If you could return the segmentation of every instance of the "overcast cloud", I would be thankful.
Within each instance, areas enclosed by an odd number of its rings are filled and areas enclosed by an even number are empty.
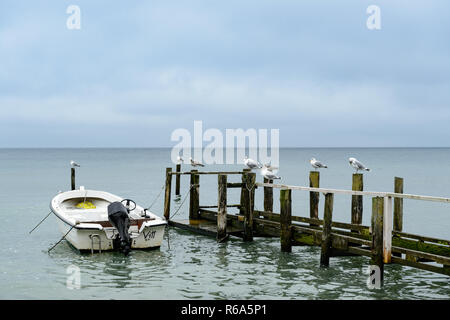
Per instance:
[[[203,120],[203,128],[231,128],[280,129],[280,146],[317,147],[449,146],[450,103],[450,4],[449,0],[435,1],[353,1],[247,0],[236,1],[178,0],[144,1],[15,1],[0,2],[0,147],[142,147],[173,146],[169,135],[177,128],[193,129],[193,120]],[[81,8],[81,30],[68,30],[66,8],[73,3]],[[368,30],[366,8],[374,3],[381,8],[381,30]]]

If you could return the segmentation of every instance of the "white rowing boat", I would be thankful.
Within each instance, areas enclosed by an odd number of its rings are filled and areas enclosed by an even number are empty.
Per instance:
[[[166,221],[145,209],[129,199],[125,199],[107,192],[92,190],[85,190],[83,186],[79,189],[60,193],[53,198],[50,204],[51,211],[58,217],[58,225],[60,230],[70,244],[80,251],[88,250],[92,252],[119,249],[127,255],[130,249],[142,249],[159,248],[163,239]]]

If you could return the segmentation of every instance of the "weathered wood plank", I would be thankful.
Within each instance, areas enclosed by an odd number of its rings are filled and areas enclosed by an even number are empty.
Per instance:
[[[393,256],[392,258],[392,262],[395,263],[402,265],[416,268],[426,270],[432,272],[438,273],[450,276],[450,268],[440,267],[433,265],[418,262],[407,260],[397,257]]]
[[[241,183],[227,183],[227,188],[242,188],[243,184]]]
[[[220,174],[233,175],[239,175],[245,173],[242,171],[226,171],[208,172],[204,172],[195,170],[198,172],[198,175],[216,175]],[[189,171],[185,172],[172,172],[171,175],[191,175],[192,173],[192,171]],[[246,170],[245,168],[244,171]]]
[[[448,240],[441,239],[424,236],[417,235],[403,232],[393,231],[393,236],[397,236],[398,237],[414,239],[423,241],[428,242],[430,242],[445,246],[450,246],[450,241]]]
[[[198,207],[201,209],[215,208],[219,208],[218,207],[217,205],[202,205]],[[240,206],[240,204],[227,204],[228,209],[229,208],[232,207],[239,208]]]
[[[426,242],[412,240],[398,237],[399,236],[393,236],[392,241],[392,245],[394,246],[412,250],[424,252],[441,256],[450,257],[450,248],[446,246],[437,245],[432,243],[424,243]]]
[[[448,257],[432,254],[426,252],[408,249],[403,248],[394,246],[392,249],[396,252],[405,254],[410,256],[414,256],[416,257],[434,261],[441,264],[450,265],[450,257]]]
[[[343,194],[356,195],[366,196],[381,197],[388,197],[397,198],[418,200],[435,202],[450,203],[450,198],[430,196],[420,195],[406,194],[402,194],[390,192],[361,191],[346,190],[342,189],[318,188],[314,188],[302,186],[298,186],[281,184],[273,184],[257,183],[256,185],[259,187],[269,187],[281,189],[286,189],[317,192],[326,193]]]
[[[332,226],[338,228],[356,230],[360,232],[367,233],[368,235],[369,226],[351,224],[347,223],[337,222],[332,221]],[[319,226],[323,224],[323,220],[317,219],[313,219],[305,217],[296,216],[292,216],[292,221],[307,223],[314,225]],[[262,211],[255,211],[255,214],[259,215],[274,221],[279,221],[279,214],[277,213]]]

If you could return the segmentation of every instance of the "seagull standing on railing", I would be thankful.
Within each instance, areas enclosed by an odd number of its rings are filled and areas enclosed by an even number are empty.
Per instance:
[[[370,171],[370,169],[368,168],[363,164],[355,158],[352,157],[347,160],[349,160],[349,164],[356,170],[356,174],[359,170]]]
[[[264,165],[262,169],[261,170],[261,175],[265,178],[269,180],[281,179],[282,178],[278,176],[273,173],[270,168],[266,166],[268,165]]]
[[[245,156],[244,160],[244,164],[249,168],[251,169],[262,168],[261,164],[258,162]]]
[[[319,161],[314,158],[311,158],[310,163],[315,170],[317,170],[317,168],[328,168],[327,165],[326,165]]]
[[[190,156],[190,160],[191,166],[195,167],[199,166],[204,167],[204,166],[205,165],[200,162],[193,160]]]
[[[71,159],[70,164],[72,168],[79,167],[81,166],[75,162],[72,160]]]

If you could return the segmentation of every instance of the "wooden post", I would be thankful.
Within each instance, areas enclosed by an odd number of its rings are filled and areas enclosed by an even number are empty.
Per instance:
[[[264,211],[269,212],[273,212],[273,188],[269,187],[264,187]],[[264,183],[267,183],[272,184],[273,182],[274,181],[266,178],[264,178]]]
[[[319,193],[317,192],[310,192],[310,218],[317,219],[319,219],[319,213],[318,215],[319,207]],[[320,173],[317,171],[311,171],[309,177],[309,183],[310,187],[319,188]]]
[[[392,197],[384,197],[383,225],[383,262],[386,264],[391,263],[392,243],[392,234],[393,218],[393,214]]]
[[[383,282],[384,265],[383,260],[383,222],[384,200],[382,197],[373,197],[372,200],[372,216],[371,220],[372,228],[372,238],[371,257],[370,264],[379,267],[380,274],[381,286]]]
[[[245,174],[252,171],[249,169],[243,169],[242,180],[243,185],[241,189],[240,204],[239,214],[243,215],[245,214],[245,210],[244,195],[246,189],[245,186],[245,180],[246,182]]]
[[[168,167],[167,169],[166,167],[166,175],[165,190],[164,209],[164,216],[167,222],[170,218],[170,208],[171,194],[172,174],[171,176],[172,168]]]
[[[228,237],[227,234],[227,175],[219,174],[218,177],[218,203],[217,226],[217,241],[222,242],[226,241]]]
[[[333,201],[334,195],[331,193],[327,193],[325,196],[325,205],[324,209],[323,228],[322,235],[321,252],[320,265],[323,266],[328,267],[329,263],[331,248],[332,241],[331,236],[332,216],[333,208]]]
[[[401,198],[394,198],[394,216],[393,229],[400,232],[402,231],[403,223],[403,199]],[[394,192],[397,193],[403,193],[403,178],[395,177],[395,181]]]
[[[363,196],[361,195],[352,195],[351,221],[352,224],[362,224],[363,206]],[[359,174],[355,173],[357,174],[353,174],[352,189],[354,191],[363,191],[363,174]]]
[[[191,170],[190,183],[190,198],[189,215],[189,219],[191,220],[195,220],[199,218],[199,175],[197,174],[198,170]]]
[[[71,168],[71,190],[75,190],[76,187],[75,182],[75,168]]]
[[[393,230],[401,232],[403,228],[403,199],[401,198],[394,198],[393,226]],[[403,178],[397,177],[395,177],[394,186],[394,193],[403,193]],[[395,252],[391,254],[397,257],[401,257],[402,255],[401,253]]]
[[[280,191],[280,225],[281,231],[280,235],[281,247],[281,251],[286,252],[292,252],[292,232],[291,225],[292,221],[291,210],[291,189],[284,189]]]
[[[256,174],[251,172],[244,172],[245,180],[243,187],[244,191],[243,201],[244,209],[244,241],[253,241],[253,206],[254,202],[252,198],[254,195],[254,190],[256,179]]]
[[[181,175],[177,173],[176,178],[175,195],[180,195],[180,183]],[[177,164],[176,167],[176,172],[179,173],[181,172],[181,164]]]

